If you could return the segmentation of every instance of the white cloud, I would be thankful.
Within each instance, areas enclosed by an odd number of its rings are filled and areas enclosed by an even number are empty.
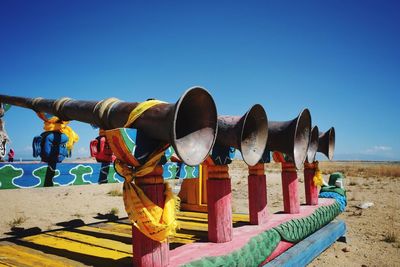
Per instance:
[[[364,151],[363,150],[363,154],[367,154],[382,153],[390,153],[392,151],[392,147],[381,145],[377,145],[370,148],[369,148]]]

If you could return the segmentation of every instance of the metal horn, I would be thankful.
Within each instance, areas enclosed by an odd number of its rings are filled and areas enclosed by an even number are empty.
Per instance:
[[[335,131],[334,127],[331,127],[329,130],[324,133],[320,132],[319,135],[319,142],[318,149],[317,151],[322,153],[327,156],[329,160],[332,160],[333,159],[335,144]]]
[[[142,114],[130,127],[139,129],[147,136],[153,139],[169,143],[173,146],[178,156],[188,165],[196,165],[201,163],[208,155],[215,141],[217,128],[217,113],[215,103],[208,91],[200,87],[194,87],[187,90],[179,99],[175,104],[164,103],[154,106]],[[130,113],[139,103],[135,102],[124,102],[114,98],[111,98],[100,101],[87,101],[75,100],[68,98],[61,98],[57,100],[52,100],[40,98],[28,98],[0,95],[0,102],[31,109],[38,112],[45,112],[55,115],[64,121],[75,120],[87,123],[93,124],[105,130],[122,127],[125,125]]]
[[[258,163],[264,151],[268,136],[268,120],[264,109],[261,105],[257,104],[249,109],[244,116],[218,116],[218,132],[216,140],[216,144],[227,147],[232,146],[241,151],[243,159],[248,165],[252,166]]]
[[[307,151],[307,159],[306,157],[307,162],[311,163],[315,161],[315,158],[318,147],[319,141],[319,130],[317,126],[314,126],[311,130],[310,136],[310,140],[309,145]]]
[[[270,151],[277,151],[285,153],[287,155],[294,161],[296,168],[300,168],[306,159],[308,146],[310,138],[311,126],[311,117],[310,113],[308,109],[303,109],[300,113],[295,119],[288,121],[270,121],[268,129],[268,140],[267,144],[266,149]]]

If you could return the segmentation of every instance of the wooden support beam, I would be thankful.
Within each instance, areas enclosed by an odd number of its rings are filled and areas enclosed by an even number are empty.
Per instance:
[[[143,234],[133,225],[132,230],[133,260],[133,266],[143,267],[152,266],[169,266],[169,245],[168,241],[162,243],[152,240]],[[157,166],[154,171],[146,176],[135,179],[135,182],[144,192],[151,201],[160,207],[164,207],[164,193],[165,187],[162,175],[163,170],[161,166]]]
[[[309,263],[342,236],[346,233],[346,227],[345,223],[341,220],[337,220],[330,223],[305,239],[301,241],[273,260],[265,265],[263,266],[305,266]]]
[[[309,205],[318,205],[318,189],[316,185],[314,183],[313,178],[315,174],[316,169],[314,164],[310,163],[304,163],[304,180],[305,190],[306,204]]]
[[[207,195],[208,215],[208,240],[215,243],[221,243],[228,242],[232,240],[233,227],[232,222],[231,193],[231,183],[228,171],[229,170],[228,165],[208,165]]]
[[[282,162],[282,184],[284,211],[286,213],[292,214],[296,214],[300,212],[300,202],[298,192],[298,180],[296,168],[293,162]]]
[[[267,201],[266,178],[265,171],[263,163],[259,163],[254,166],[249,166],[248,185],[249,212],[250,224],[259,225],[267,222],[268,218]]]

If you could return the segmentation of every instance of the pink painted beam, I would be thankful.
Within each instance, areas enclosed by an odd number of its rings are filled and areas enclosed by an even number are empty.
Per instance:
[[[152,266],[159,266],[161,267],[169,265],[169,245],[168,241],[162,243],[152,240],[143,234],[134,226],[132,226],[133,261],[133,266],[143,267]],[[162,174],[163,170],[161,166],[157,166],[155,170],[147,176],[141,177],[136,179],[135,182],[144,192],[151,201],[160,207],[164,207],[164,187]]]
[[[228,171],[228,165],[208,165],[207,168],[208,172],[207,189],[208,220],[208,241],[216,243],[224,243],[232,240],[232,227],[233,229],[232,220],[231,195],[231,183]]]
[[[267,201],[266,178],[264,167],[264,163],[260,163],[253,166],[249,166],[248,185],[249,212],[250,224],[254,225],[258,225],[266,223],[268,219]]]
[[[294,243],[288,242],[284,240],[281,240],[278,245],[272,253],[268,256],[266,260],[259,265],[261,266],[272,260],[283,253],[284,252],[294,245]]]
[[[170,251],[170,266],[179,266],[198,260],[203,257],[208,256],[210,257],[221,256],[234,252],[246,245],[252,237],[256,236],[270,229],[290,220],[302,218],[311,215],[318,207],[323,206],[331,205],[336,202],[334,199],[322,198],[317,206],[300,206],[300,213],[296,214],[278,213],[270,215],[267,223],[255,227],[254,225],[245,225],[233,228],[233,238],[230,242],[224,243],[197,242],[180,246]],[[277,250],[280,246],[278,244]]]
[[[316,169],[314,164],[312,163],[304,163],[304,178],[305,190],[306,204],[309,205],[318,205],[318,189],[316,185],[314,183],[313,178],[315,174]]]
[[[281,175],[282,177],[282,189],[283,193],[284,213],[295,214],[299,213],[300,209],[300,202],[298,192],[298,180],[296,168],[294,163],[288,162],[282,162],[282,171]]]

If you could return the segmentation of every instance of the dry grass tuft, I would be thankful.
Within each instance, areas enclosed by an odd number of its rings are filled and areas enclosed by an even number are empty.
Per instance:
[[[108,214],[115,215],[117,215],[119,213],[119,209],[114,207],[113,209],[112,207]]]
[[[27,221],[27,217],[23,216],[19,216],[19,217],[13,219],[12,221],[8,222],[8,226],[11,228],[18,226],[22,224]]]
[[[120,191],[122,190],[114,189],[112,190],[110,190],[107,194],[110,196],[121,196],[124,194]]]
[[[393,231],[395,230],[392,230],[386,234],[383,240],[384,241],[388,243],[395,243],[398,239],[398,238],[395,232]]]

